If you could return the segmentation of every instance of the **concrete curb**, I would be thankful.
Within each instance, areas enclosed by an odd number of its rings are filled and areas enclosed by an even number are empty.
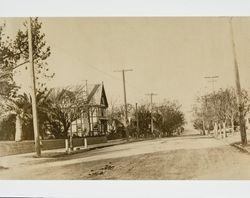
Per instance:
[[[66,151],[62,152],[59,154],[57,155],[72,155],[80,153],[83,153],[91,150],[98,149],[102,148],[109,147],[117,145],[120,145],[125,143],[127,142],[114,142],[116,143],[112,143],[104,145],[102,144],[93,146],[93,147],[90,146],[86,148],[84,148],[74,147],[77,149],[68,153]]]
[[[155,139],[153,138],[149,138],[145,139],[133,139],[129,141],[123,140],[119,142],[109,143],[111,144],[105,143],[91,147],[91,145],[87,148],[74,147],[77,149],[68,153],[66,151],[56,154],[53,156],[53,154],[50,154],[54,157],[69,155],[75,155],[73,154],[83,153],[91,150],[105,148],[105,147],[109,147],[119,145],[133,143],[144,141],[151,140]],[[107,145],[104,145],[105,144]]]

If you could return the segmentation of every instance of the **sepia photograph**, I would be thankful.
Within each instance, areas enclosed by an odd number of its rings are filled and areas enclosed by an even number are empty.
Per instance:
[[[250,131],[250,17],[232,17],[228,16],[198,17],[185,16],[176,17],[33,17],[0,17],[0,180],[250,180],[250,146],[249,142]]]

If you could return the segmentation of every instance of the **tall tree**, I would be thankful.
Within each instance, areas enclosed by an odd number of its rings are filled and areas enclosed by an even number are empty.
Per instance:
[[[1,27],[0,25],[0,94],[3,95],[10,96],[13,94],[15,94],[16,88],[17,88],[14,81],[13,80],[13,69],[16,63],[16,61],[14,53],[12,40],[6,35],[5,30],[6,25],[4,23]]]
[[[33,58],[35,69],[36,74],[37,86],[38,90],[43,91],[46,89],[46,81],[54,76],[55,74],[50,72],[46,61],[47,59],[51,54],[51,50],[45,39],[45,33],[42,32],[42,22],[39,21],[38,17],[34,18],[32,18],[32,40]],[[28,62],[29,60],[28,38],[28,25],[26,20],[23,24],[24,28],[19,30],[18,31],[15,39],[13,42],[13,47],[17,66],[18,65]]]
[[[138,134],[139,136],[143,135],[145,137],[149,135],[150,133],[151,116],[150,106],[147,104],[145,105],[139,105],[138,108],[137,113],[139,125],[139,134]],[[136,115],[135,116],[136,118]]]
[[[17,90],[19,89],[13,79],[13,70],[20,67],[24,67],[25,63],[27,63],[29,59],[28,42],[28,33],[27,22],[24,22],[24,28],[19,30],[18,31],[16,37],[12,40],[6,35],[4,31],[5,25],[0,27],[0,92],[2,96],[1,103],[3,107],[0,113],[6,118],[4,115],[8,114],[8,110],[11,115],[14,115],[14,111],[16,111],[16,122],[20,121],[20,125],[23,125],[24,121],[22,118],[24,116],[19,116],[21,111],[25,112],[27,109],[19,109],[24,107],[19,105],[18,105],[25,95],[17,95]],[[38,93],[46,91],[46,82],[48,78],[52,78],[55,74],[50,74],[48,66],[46,61],[51,53],[50,48],[47,44],[44,33],[42,33],[42,24],[36,17],[32,20],[33,53],[33,56],[37,80]],[[23,126],[19,127],[19,124],[16,124],[17,132],[18,134],[20,130],[17,128],[22,128]],[[8,122],[8,119],[4,119],[4,122]],[[26,94],[27,98],[31,98]],[[9,107],[12,105],[12,108]]]
[[[156,112],[158,115],[158,120],[156,123],[156,125],[163,133],[164,134],[168,136],[172,136],[179,128],[184,126],[185,122],[185,120],[183,112],[181,110],[181,105],[176,101],[169,101],[165,100],[163,103],[156,108]]]
[[[0,108],[1,106],[0,116],[1,120],[6,120],[13,115],[15,116],[15,130],[16,128],[15,137],[15,141],[21,141],[23,138],[23,126],[24,122],[28,120],[30,115],[30,102],[29,104],[27,95],[23,94],[25,95],[20,95],[16,98],[18,99],[12,99],[6,96],[1,96],[0,99]]]

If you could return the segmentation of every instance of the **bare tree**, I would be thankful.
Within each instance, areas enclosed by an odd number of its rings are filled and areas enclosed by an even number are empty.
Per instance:
[[[49,96],[49,111],[48,122],[50,126],[50,129],[55,136],[67,138],[67,135],[70,139],[70,147],[73,148],[72,139],[73,135],[68,133],[69,128],[73,122],[77,119],[86,111],[87,111],[87,106],[83,97],[83,94],[85,90],[84,87],[80,86],[76,86],[72,87],[69,86],[69,87],[54,89],[51,92]]]
[[[223,130],[223,137],[226,137],[226,127],[227,129],[230,125],[233,133],[235,125],[234,123],[239,119],[237,103],[235,91],[233,88],[228,88],[226,89],[221,89],[216,92],[202,96],[203,99],[199,99],[197,100],[197,104],[194,109],[194,117],[195,117],[194,121],[195,122],[197,127],[198,120],[203,119],[204,119],[204,122],[209,122],[214,124],[214,128],[215,136],[217,136],[217,127],[219,127],[219,131],[221,136]],[[249,102],[247,92],[243,90],[242,92],[242,96],[243,100],[242,101],[244,108],[244,113],[246,114],[249,110]]]

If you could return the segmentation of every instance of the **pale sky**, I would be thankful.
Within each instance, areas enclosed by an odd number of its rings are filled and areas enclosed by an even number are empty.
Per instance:
[[[123,18],[62,18],[39,18],[43,23],[43,31],[46,35],[46,39],[51,48],[52,55],[48,60],[49,68],[56,73],[54,79],[49,83],[50,87],[82,83],[86,80],[90,83],[104,83],[109,101],[117,98],[123,103],[122,75],[112,71],[124,68],[129,68],[135,70],[126,73],[127,87],[127,101],[132,104],[136,102],[149,101],[149,97],[144,94],[151,92],[159,94],[153,98],[156,103],[161,102],[164,98],[177,100],[182,104],[184,113],[190,112],[195,96],[212,90],[212,85],[203,77],[214,75],[220,76],[214,88],[234,86],[233,59],[229,23],[229,18],[223,17],[212,17],[208,18],[202,17],[181,17],[135,18],[131,17]],[[249,89],[250,85],[249,75],[250,71],[250,18],[233,18],[233,22],[242,88]],[[24,18],[2,18],[1,21],[6,21],[8,31],[15,32],[21,25]]]

